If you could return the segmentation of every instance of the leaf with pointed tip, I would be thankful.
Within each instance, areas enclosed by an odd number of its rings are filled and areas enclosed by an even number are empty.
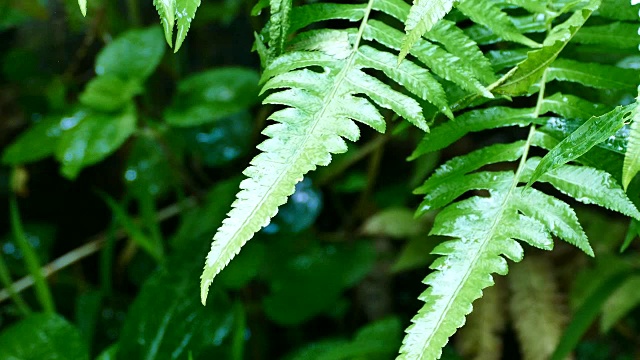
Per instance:
[[[640,219],[640,213],[636,207],[628,198],[620,186],[610,174],[590,167],[566,164],[545,173],[536,181],[541,182],[548,182],[561,192],[569,195],[577,200],[586,204],[595,204],[608,209],[619,212],[623,214],[636,219]],[[522,176],[523,180],[529,180],[535,168],[539,166],[540,158],[530,158],[527,162]]]
[[[617,132],[624,124],[624,122],[631,110],[636,108],[636,103],[630,107],[619,107],[608,113],[598,117],[593,117],[587,121],[561,142],[544,157],[529,180],[529,185],[536,181],[543,174],[560,166],[576,159],[584,154],[597,144],[606,140]]]
[[[628,143],[624,158],[622,182],[623,186],[626,190],[631,181],[640,170],[640,107],[637,106],[633,108],[631,115],[631,122]],[[636,104],[640,103],[640,98],[636,100]]]
[[[176,0],[175,11],[176,11],[175,16],[177,19],[177,32],[174,53],[180,49],[190,27],[191,22],[195,17],[196,9],[200,6],[201,0]]]
[[[175,25],[175,10],[176,0],[154,0],[153,3],[160,17],[163,28],[164,33],[167,44],[171,47],[173,46],[173,29]]]
[[[515,26],[504,12],[491,0],[462,0],[457,4],[456,8],[462,12],[476,23],[483,25],[492,30],[491,31],[505,40],[516,42],[526,46],[536,48],[541,45],[523,35]]]
[[[80,8],[81,12],[83,16],[86,16],[87,8],[87,0],[78,0],[78,4]]]
[[[406,34],[402,40],[402,44],[399,56],[399,62],[407,55],[418,40],[452,9],[454,0],[415,0],[411,8],[405,23],[405,30]]]
[[[602,0],[590,0],[584,8],[573,13],[566,21],[552,29],[545,40],[541,49],[535,50],[528,53],[527,59],[518,65],[517,70],[500,87],[496,88],[496,92],[508,95],[519,95],[527,93],[533,84],[538,83],[543,74],[546,70],[555,60],[559,54],[597,8],[600,4]]]
[[[473,110],[457,117],[455,121],[450,121],[432,129],[430,133],[425,136],[409,159],[415,159],[424,154],[442,149],[450,145],[470,132],[474,132],[501,127],[514,126],[526,126],[536,120],[533,109],[517,109],[505,107],[491,107],[491,108],[479,110]]]

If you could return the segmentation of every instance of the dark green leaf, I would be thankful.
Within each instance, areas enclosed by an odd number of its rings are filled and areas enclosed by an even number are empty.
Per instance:
[[[143,89],[137,79],[126,81],[115,75],[106,75],[102,76],[98,76],[88,83],[85,89],[79,98],[80,102],[84,105],[99,111],[110,112],[120,110],[136,95],[140,93]]]
[[[258,102],[258,85],[259,75],[253,70],[236,67],[230,67],[211,70],[194,75],[181,81],[178,86],[178,92],[172,104],[165,113],[165,121],[174,126],[190,126],[199,125],[215,121],[245,109]]]
[[[0,335],[0,359],[13,360],[89,360],[87,345],[82,341],[79,331],[58,314],[33,314],[4,330]]]
[[[34,124],[19,136],[17,140],[8,147],[3,153],[2,162],[9,165],[17,165],[37,161],[47,157],[53,154],[62,133],[61,122],[65,120],[59,116],[53,116],[45,118]]]
[[[64,132],[57,146],[55,154],[57,159],[62,163],[61,173],[71,179],[75,178],[84,167],[94,164],[102,160],[121,146],[130,135],[135,131],[136,123],[135,107],[129,105],[122,113],[108,114],[79,110],[71,116],[63,119],[60,124]]]
[[[161,60],[165,50],[161,29],[155,26],[145,29],[128,31],[115,39],[100,51],[96,60],[95,71],[98,75],[114,75],[124,79],[137,79],[142,80],[149,76],[155,69]]]

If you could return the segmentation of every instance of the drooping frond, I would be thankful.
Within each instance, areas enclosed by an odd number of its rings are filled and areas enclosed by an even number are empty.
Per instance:
[[[440,245],[432,252],[442,256],[431,265],[434,271],[423,280],[429,287],[420,297],[426,304],[413,319],[401,348],[401,359],[438,359],[447,340],[465,321],[465,316],[472,310],[471,303],[482,295],[482,290],[493,284],[492,273],[507,274],[507,258],[517,262],[522,259],[523,250],[517,240],[523,241],[534,247],[549,250],[553,247],[552,235],[564,240],[593,256],[593,252],[573,210],[568,204],[539,190],[521,185],[528,181],[540,160],[536,158],[521,161],[517,171],[476,171],[489,164],[515,161],[527,155],[529,145],[537,145],[535,132],[532,128],[528,141],[509,144],[496,144],[453,159],[442,165],[416,192],[426,195],[417,214],[438,208],[445,207],[437,216],[431,234],[455,238]],[[636,218],[640,218],[640,213],[609,174],[587,166],[563,165],[544,174],[538,181],[548,182],[558,190],[582,202],[595,204]],[[482,121],[471,115],[464,121],[458,134],[480,129]],[[462,195],[474,190],[487,190],[490,197],[475,196],[446,206]],[[489,122],[493,119],[485,110],[477,110],[474,115]],[[531,117],[526,116],[528,109],[523,109],[518,121],[532,122]],[[448,122],[440,126],[456,134],[454,122]],[[438,126],[428,136],[439,133]]]
[[[382,133],[385,129],[385,120],[375,106],[390,109],[422,130],[429,130],[422,109],[416,98],[429,102],[448,117],[452,117],[445,92],[438,78],[449,80],[464,90],[482,96],[493,97],[475,74],[489,80],[493,75],[484,68],[484,73],[473,70],[473,66],[462,61],[444,48],[425,39],[419,41],[410,53],[417,61],[407,59],[398,65],[396,52],[401,48],[402,31],[382,21],[369,19],[374,12],[388,13],[399,24],[408,16],[409,6],[400,0],[372,0],[360,4],[316,3],[293,8],[288,16],[272,16],[269,25],[273,31],[263,31],[262,35],[270,46],[268,50],[273,54],[273,47],[284,48],[283,54],[268,59],[262,77],[263,87],[262,92],[268,94],[263,103],[285,106],[268,118],[276,122],[262,132],[270,138],[257,147],[263,152],[255,157],[244,173],[248,178],[241,183],[241,189],[227,218],[216,234],[202,276],[202,301],[206,299],[208,288],[216,274],[220,272],[250,238],[273,217],[306,173],[331,161],[331,155],[347,151],[345,139],[356,141],[359,137],[358,121]],[[360,23],[357,28],[303,30],[309,26],[327,20],[344,20]],[[407,93],[395,90],[364,70],[376,70],[403,87]],[[458,36],[447,43],[454,48],[458,42],[470,42],[458,32]],[[286,43],[283,29],[302,31],[295,36],[288,34]],[[472,49],[459,53],[478,58],[479,53]],[[277,22],[290,21],[288,25]],[[278,2],[281,9],[285,4]]]
[[[495,286],[487,288],[483,291],[483,297],[473,304],[473,312],[467,317],[465,325],[460,329],[456,335],[456,347],[464,359],[481,360],[498,360],[502,358],[502,332],[506,324],[506,310],[504,306],[506,283],[497,280]]]
[[[553,265],[546,257],[538,256],[529,256],[521,262],[513,265],[507,278],[511,289],[511,297],[509,301],[509,308],[516,333],[520,343],[521,352],[524,360],[545,360],[551,357],[563,333],[565,324],[567,320],[556,282]]]

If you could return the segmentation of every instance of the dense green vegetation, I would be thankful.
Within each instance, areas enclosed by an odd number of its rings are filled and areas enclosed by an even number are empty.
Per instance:
[[[637,104],[640,69],[638,6],[627,0],[415,0],[292,1],[184,0],[150,2],[89,0],[9,0],[0,5],[0,143],[2,147],[0,237],[0,359],[524,359],[634,359],[640,356],[639,236],[640,227],[640,109]]]

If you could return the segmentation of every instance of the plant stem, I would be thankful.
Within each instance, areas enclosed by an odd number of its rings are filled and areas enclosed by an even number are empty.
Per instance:
[[[36,295],[44,311],[50,313],[55,312],[55,308],[51,293],[43,275],[40,263],[37,255],[29,243],[21,222],[15,194],[10,195],[10,214],[12,231],[16,242],[24,257],[25,263],[29,272],[34,279]]]
[[[13,286],[9,271],[1,251],[0,252],[0,281],[9,293],[9,295],[13,300],[21,313],[26,316],[32,312],[21,296],[15,290]]]

